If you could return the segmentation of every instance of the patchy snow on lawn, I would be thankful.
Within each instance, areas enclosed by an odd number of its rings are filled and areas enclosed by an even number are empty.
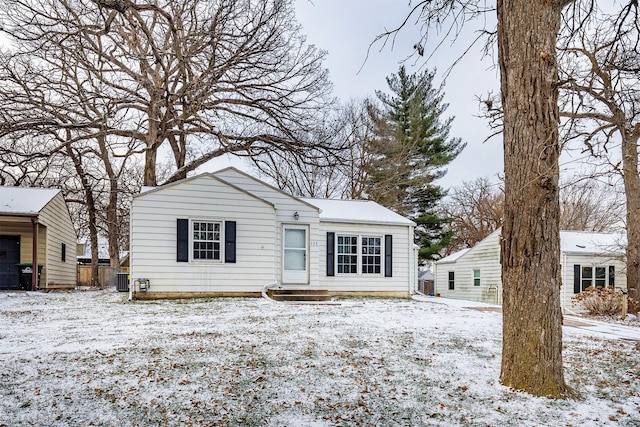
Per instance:
[[[349,300],[342,305],[285,305],[261,299],[228,299],[128,302],[125,295],[111,291],[63,293],[0,293],[0,426],[240,426],[640,426],[640,370],[638,362],[638,342],[594,336],[588,331],[564,328],[566,379],[576,392],[577,399],[555,400],[535,397],[500,386],[501,317],[500,313],[472,310],[426,301],[365,299]]]

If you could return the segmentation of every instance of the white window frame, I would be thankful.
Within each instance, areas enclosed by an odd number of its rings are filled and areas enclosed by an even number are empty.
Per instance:
[[[336,259],[335,263],[336,269],[337,274],[352,275],[357,275],[359,271],[359,265],[358,261],[359,257],[359,247],[360,249],[359,240],[359,236],[355,235],[344,235],[336,234]],[[355,252],[340,252],[340,247],[350,247],[354,245],[352,243],[344,244],[344,239],[356,239],[355,247],[356,245]],[[355,257],[355,264],[351,262],[345,263],[340,263],[340,257]],[[341,267],[345,267],[346,266],[351,267],[355,266],[355,271],[341,271]],[[343,241],[342,245],[340,242],[341,238]]]
[[[472,286],[475,287],[480,287],[482,282],[481,279],[481,269],[473,269],[472,272]],[[478,272],[478,276],[477,278],[475,274],[477,272]],[[477,285],[476,282],[476,278],[477,280]]]
[[[384,237],[380,235],[336,233],[335,244],[335,263],[336,275],[345,276],[361,276],[370,277],[383,276],[384,272]],[[340,255],[356,256],[356,272],[340,272],[340,264],[338,261]],[[356,253],[339,253],[338,246],[339,248],[338,242],[341,238],[356,238],[357,244]],[[379,267],[379,271],[370,273],[362,271],[365,265],[363,259],[366,256],[378,257]],[[365,239],[378,239],[380,249],[378,254],[368,254],[363,253],[364,248],[363,241]]]
[[[585,290],[590,286],[597,287],[597,280],[603,280],[604,282],[602,289],[606,288],[611,287],[610,282],[610,265],[592,265],[580,265],[580,288],[582,293]],[[598,279],[596,276],[597,269],[604,269],[605,274],[603,278]],[[584,274],[585,269],[589,269],[591,273],[591,278],[585,278],[583,272]],[[587,280],[590,285],[585,286]],[[614,278],[615,281],[615,275]]]
[[[360,257],[359,258],[360,265],[359,270],[362,275],[370,276],[379,275],[383,274],[384,247],[383,246],[384,237],[380,236],[361,235],[359,238]],[[377,239],[378,243],[379,253],[364,253],[364,249],[365,247],[363,239]],[[378,263],[370,264],[375,268],[377,265],[379,272],[365,272],[364,270],[365,266],[364,257],[369,257],[378,258]],[[367,244],[367,248],[374,248],[377,246],[374,246]],[[368,262],[366,265],[369,266]]]
[[[224,220],[214,219],[192,218],[189,222],[189,257],[192,262],[199,263],[224,263],[225,256],[224,255]],[[196,254],[195,245],[198,242],[209,242],[209,239],[201,240],[196,241],[195,236],[195,223],[201,224],[201,223],[218,225],[219,229],[218,230],[219,238],[210,240],[214,247],[217,242],[219,246],[218,253],[219,254],[218,258],[206,259],[208,258],[195,258],[195,252]],[[216,249],[212,249],[214,256]],[[211,232],[215,233],[215,229]],[[202,232],[199,229],[198,232]],[[204,232],[208,232],[208,230]]]

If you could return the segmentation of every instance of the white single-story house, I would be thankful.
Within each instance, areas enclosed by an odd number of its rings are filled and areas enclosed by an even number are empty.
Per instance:
[[[144,190],[132,199],[130,242],[130,290],[132,298],[175,298],[217,296],[259,296],[266,286],[324,289],[333,295],[362,295],[407,297],[415,291],[417,279],[417,254],[413,241],[415,223],[371,201],[357,201],[296,198],[235,168],[228,168],[212,173],[206,173],[159,187]]]
[[[6,187],[0,188],[0,290],[26,290],[62,288],[76,288],[76,233],[65,201],[61,191],[57,189]],[[40,266],[40,276],[38,281],[38,270],[33,265]]]
[[[561,249],[560,263],[562,276],[561,305],[563,309],[573,309],[571,298],[590,286],[603,287],[608,286],[618,289],[626,289],[624,246],[626,241],[623,235],[617,234],[574,231],[560,231]],[[498,229],[471,248],[464,249],[440,260],[435,263],[435,293],[443,297],[497,304],[502,304],[502,290],[499,240],[502,229]]]

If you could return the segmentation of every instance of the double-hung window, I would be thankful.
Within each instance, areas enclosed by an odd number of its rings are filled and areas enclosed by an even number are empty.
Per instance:
[[[362,237],[362,274],[381,274],[381,237]]]
[[[221,260],[221,222],[198,220],[192,220],[192,258],[195,260]]]
[[[337,235],[336,240],[337,258],[336,263],[338,274],[368,274],[381,274],[382,268],[382,237],[347,235]]]
[[[589,266],[583,266],[582,269],[581,279],[582,285],[582,290],[585,290],[592,285],[593,275],[593,267]]]
[[[455,290],[455,272],[453,271],[449,271],[448,274],[448,289],[451,290]]]
[[[358,263],[358,236],[337,236],[337,269],[338,273],[342,274],[346,273],[353,274],[357,273]]]
[[[606,267],[602,266],[598,266],[594,268],[595,272],[594,282],[596,288],[605,288],[606,286]]]
[[[480,286],[481,282],[481,276],[480,271],[479,269],[475,269],[474,271],[473,269],[473,286]]]
[[[611,265],[607,266],[579,265],[574,265],[574,293],[578,293],[585,290],[589,287],[604,288],[608,286],[612,288],[615,286],[615,266]]]
[[[236,263],[236,221],[200,219],[177,218],[176,231],[176,261],[187,263],[193,261],[199,262],[204,261],[226,263]]]

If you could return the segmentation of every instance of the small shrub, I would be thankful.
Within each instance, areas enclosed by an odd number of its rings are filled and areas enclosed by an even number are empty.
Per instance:
[[[592,286],[571,298],[574,305],[579,305],[592,315],[611,315],[621,313],[622,307],[622,294],[611,288],[596,288]]]

